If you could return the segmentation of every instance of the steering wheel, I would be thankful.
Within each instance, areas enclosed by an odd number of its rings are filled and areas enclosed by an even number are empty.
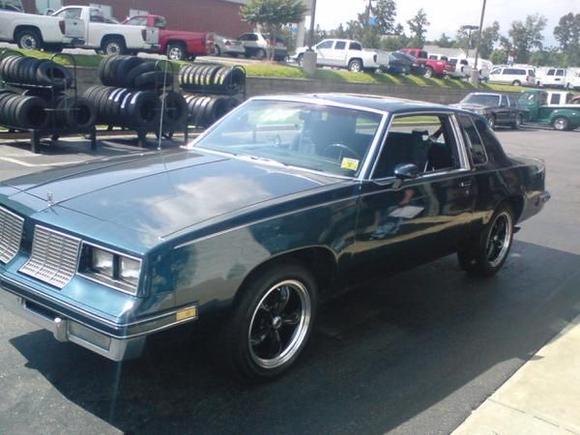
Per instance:
[[[334,149],[348,153],[352,157],[354,157],[360,161],[361,157],[358,153],[348,146],[344,144],[336,143],[335,144],[331,144],[327,146],[323,149],[322,154],[328,156],[330,151]],[[344,153],[339,152],[337,159],[341,157]]]

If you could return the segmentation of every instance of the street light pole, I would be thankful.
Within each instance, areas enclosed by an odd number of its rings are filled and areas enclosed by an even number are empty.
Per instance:
[[[477,43],[475,56],[474,69],[471,75],[471,80],[472,84],[477,84],[479,81],[479,73],[478,66],[479,54],[481,46],[482,31],[483,27],[484,20],[487,0],[483,0],[479,29],[478,34],[478,39]]]
[[[314,39],[315,26],[316,10],[316,0],[311,0],[311,16],[309,34],[309,39],[308,46],[311,51],[312,47]]]

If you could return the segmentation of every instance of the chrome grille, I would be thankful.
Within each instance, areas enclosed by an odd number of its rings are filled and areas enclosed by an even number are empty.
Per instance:
[[[23,273],[59,288],[63,288],[73,277],[76,273],[80,246],[80,240],[49,229],[41,226],[36,226],[35,229],[31,256],[29,260],[19,271]]]
[[[5,264],[11,261],[15,257],[19,250],[22,238],[24,219],[4,208],[0,207],[0,262]]]

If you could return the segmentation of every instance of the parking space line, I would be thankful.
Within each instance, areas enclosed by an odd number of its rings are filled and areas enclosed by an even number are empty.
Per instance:
[[[0,157],[0,160],[26,167],[49,167],[64,166],[83,163],[83,160],[67,162],[42,163],[37,164],[25,162],[20,160],[8,157]]]

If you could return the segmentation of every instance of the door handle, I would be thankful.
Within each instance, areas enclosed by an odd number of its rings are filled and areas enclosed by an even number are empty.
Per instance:
[[[472,186],[472,181],[470,180],[464,180],[459,183],[459,186],[462,188],[468,188]]]

